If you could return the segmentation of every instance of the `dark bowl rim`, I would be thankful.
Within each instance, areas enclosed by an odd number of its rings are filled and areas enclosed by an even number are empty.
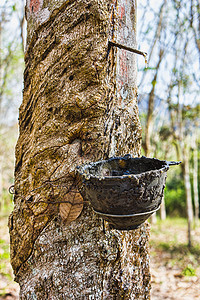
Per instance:
[[[137,178],[151,173],[158,172],[163,173],[169,170],[169,166],[172,165],[181,163],[179,162],[169,162],[165,160],[160,160],[156,158],[151,158],[143,156],[139,157],[134,157],[127,155],[123,156],[125,157],[112,157],[106,160],[100,160],[96,162],[88,163],[76,167],[76,169],[80,175],[84,176],[85,178],[89,180],[90,178],[102,180],[122,179],[129,178],[133,178],[137,179]],[[101,176],[103,177],[96,175],[83,173],[85,172],[80,170],[82,169],[82,170],[87,167],[97,165],[101,163],[106,163],[113,160],[119,160],[121,159],[125,160],[132,159],[147,159],[161,162],[164,166],[158,169],[152,170],[147,171],[136,174],[126,174],[119,176]]]

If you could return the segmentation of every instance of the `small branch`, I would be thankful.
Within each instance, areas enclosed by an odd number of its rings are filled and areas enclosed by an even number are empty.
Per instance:
[[[146,52],[143,52],[139,50],[129,47],[126,46],[118,43],[109,41],[109,45],[112,46],[118,47],[118,48],[126,50],[143,56],[146,58],[147,54]]]

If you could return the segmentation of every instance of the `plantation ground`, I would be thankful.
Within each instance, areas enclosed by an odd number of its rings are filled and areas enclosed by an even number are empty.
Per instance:
[[[157,224],[152,225],[150,243],[151,270],[152,280],[151,300],[159,300],[163,299],[172,300],[193,300],[200,299],[200,228],[193,230],[192,234],[194,244],[190,251],[187,249],[187,222],[183,219],[168,219],[164,222],[157,221]],[[18,298],[19,289],[18,284],[13,281],[13,276],[11,267],[9,263],[9,237],[7,225],[7,216],[2,216],[0,219],[0,300],[17,300]]]
[[[192,231],[193,247],[189,250],[187,246],[187,223],[185,219],[169,219],[164,222],[159,222],[156,224],[152,225],[150,242],[152,287],[151,296],[151,300],[159,300],[163,299],[174,300],[193,300],[200,299],[200,227]]]

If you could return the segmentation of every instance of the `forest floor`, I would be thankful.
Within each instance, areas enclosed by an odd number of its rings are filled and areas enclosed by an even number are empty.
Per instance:
[[[150,247],[150,254],[151,282],[152,280],[151,300],[165,300],[163,299],[172,300],[200,300],[200,227],[192,231],[192,240],[193,244],[189,251],[187,244],[187,221],[184,219],[168,219],[163,222],[157,220],[157,224],[153,224],[151,228]]]
[[[187,222],[183,219],[168,219],[164,222],[158,221],[157,224],[153,224],[151,229],[150,246],[151,268],[152,285],[151,296],[151,300],[159,300],[163,299],[172,300],[193,300],[200,299],[200,228],[192,231],[193,245],[189,252],[187,245]],[[19,289],[18,284],[13,281],[13,276],[12,269],[9,262],[9,236],[7,224],[7,216],[0,217],[0,300],[18,300]]]

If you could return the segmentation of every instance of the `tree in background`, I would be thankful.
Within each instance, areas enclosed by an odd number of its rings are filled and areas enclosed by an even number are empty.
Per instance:
[[[23,29],[23,22],[22,3],[14,1],[1,1],[0,20],[0,211],[10,205],[10,197],[6,197],[8,188],[13,182],[13,175],[14,157],[13,152],[17,134],[17,112],[19,104],[21,101],[22,79],[23,69],[24,64],[23,61],[23,56],[22,41],[20,37]],[[12,29],[10,25],[10,24],[12,24]]]
[[[195,226],[199,227],[199,197],[198,178],[198,171],[199,167],[198,158],[198,144],[200,144],[200,141],[198,140],[199,132],[199,128],[194,134],[193,139],[191,144],[191,148],[193,153],[193,169],[192,173],[193,175],[193,188],[194,198],[195,216]]]
[[[190,154],[187,149],[188,145],[188,118],[183,116],[185,108],[188,106],[187,111],[196,110],[198,105],[199,79],[199,74],[197,65],[199,52],[199,5],[198,1],[160,1],[160,6],[156,7],[152,5],[150,1],[139,3],[139,10],[141,12],[143,23],[139,23],[139,35],[138,33],[140,47],[146,49],[149,54],[149,64],[145,73],[139,73],[140,82],[139,87],[139,99],[140,107],[143,113],[143,121],[142,123],[145,128],[143,136],[143,148],[146,155],[152,155],[167,159],[174,159],[173,152],[174,154],[173,145],[175,145],[177,159],[183,161],[182,168],[183,175],[189,173],[189,164]],[[185,186],[188,211],[188,224],[192,222],[192,203],[190,181],[189,175],[184,175],[185,181]],[[193,115],[193,127],[190,126],[190,135],[194,135],[199,126],[199,118]],[[198,206],[199,201],[196,196],[195,204]],[[193,176],[196,183],[199,176]],[[190,18],[188,18],[188,11],[190,11]],[[161,110],[156,108],[162,106]],[[194,195],[199,195],[196,191]],[[198,143],[196,143],[197,148],[198,150]]]

